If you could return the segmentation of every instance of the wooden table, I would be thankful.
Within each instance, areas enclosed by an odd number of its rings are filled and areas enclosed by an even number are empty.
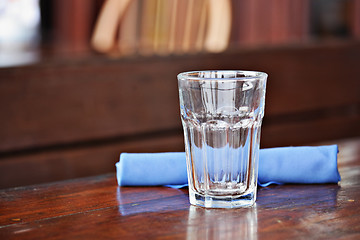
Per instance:
[[[187,189],[178,190],[164,187],[118,187],[114,174],[39,185],[7,189],[0,191],[0,239],[106,239],[110,238],[125,239],[288,239],[360,239],[360,138],[338,142],[340,150],[339,159],[339,168],[342,179],[339,185],[334,184],[314,185],[288,185],[259,188],[257,204],[253,208],[233,209],[206,209],[189,205]]]

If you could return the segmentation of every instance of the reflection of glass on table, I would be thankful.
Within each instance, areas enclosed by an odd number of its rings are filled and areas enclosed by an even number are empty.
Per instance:
[[[256,206],[249,208],[245,208],[233,210],[232,211],[216,209],[206,209],[195,206],[190,206],[189,211],[187,229],[187,240],[198,239],[246,239],[250,240],[257,239],[258,226],[257,219],[257,210]]]

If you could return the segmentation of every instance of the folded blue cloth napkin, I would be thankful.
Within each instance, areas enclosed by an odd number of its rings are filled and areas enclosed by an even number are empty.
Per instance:
[[[287,183],[306,184],[331,183],[336,183],[340,180],[340,176],[337,166],[337,157],[338,149],[337,145],[328,145],[330,146],[306,147],[288,147],[261,149],[259,156],[259,164],[258,181],[261,186],[266,186],[270,184],[283,184]],[[186,156],[184,152],[168,152],[166,153],[121,153],[120,157],[120,161],[116,163],[117,177],[119,186],[150,186],[169,185],[173,187],[181,187],[187,184],[187,179]]]

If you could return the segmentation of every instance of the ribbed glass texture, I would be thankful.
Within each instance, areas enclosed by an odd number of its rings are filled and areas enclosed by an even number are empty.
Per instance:
[[[200,71],[182,73],[178,75],[181,117],[184,131],[185,147],[187,159],[190,204],[213,208],[230,208],[254,205],[256,198],[258,162],[261,124],[264,112],[266,81],[268,75],[262,72],[242,71]]]

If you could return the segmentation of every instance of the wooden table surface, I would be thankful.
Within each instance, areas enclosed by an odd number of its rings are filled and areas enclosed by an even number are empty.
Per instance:
[[[342,179],[339,184],[310,185],[294,185],[272,186],[258,189],[258,199],[255,207],[238,209],[206,209],[189,205],[187,189],[178,190],[164,187],[117,187],[115,174],[16,188],[0,190],[0,239],[191,239],[354,239],[360,239],[360,139],[339,141],[339,169]]]

